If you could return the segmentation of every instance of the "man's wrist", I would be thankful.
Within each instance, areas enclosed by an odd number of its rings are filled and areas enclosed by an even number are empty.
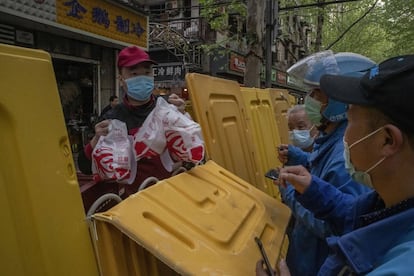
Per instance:
[[[95,149],[95,147],[98,142],[100,137],[97,135],[96,135],[90,140],[90,144],[93,150],[94,147]]]

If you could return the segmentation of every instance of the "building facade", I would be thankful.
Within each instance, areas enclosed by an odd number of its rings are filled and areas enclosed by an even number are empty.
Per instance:
[[[198,72],[237,81],[242,85],[245,71],[247,47],[244,40],[234,41],[229,40],[226,33],[218,32],[211,29],[208,22],[201,15],[201,9],[203,9],[198,0],[168,0],[152,2],[148,1],[136,1],[145,2],[143,6],[150,18],[150,55],[159,62],[162,68],[171,64],[179,66],[183,75],[170,74],[168,79],[165,75],[156,76],[156,86],[160,89],[160,93],[169,93],[173,92],[178,94],[185,89],[184,75],[188,72]],[[286,71],[293,63],[309,54],[310,42],[310,33],[312,29],[304,19],[292,12],[278,17],[278,28],[272,46],[272,74],[271,82],[273,87],[290,88]],[[228,22],[229,30],[236,29],[245,31],[245,22],[236,15],[228,15]],[[226,41],[222,49],[215,52],[206,53],[200,49],[202,45],[214,43],[219,44],[221,40]],[[265,68],[263,64],[261,78],[264,85]],[[227,12],[223,3],[223,13]]]
[[[148,17],[134,9],[120,3],[102,0],[2,0],[0,4],[0,43],[4,43],[18,46],[41,49],[50,53],[54,67],[58,88],[66,122],[74,151],[79,150],[87,141],[86,130],[90,129],[100,112],[109,102],[109,96],[120,94],[117,78],[116,57],[120,49],[128,45],[134,44],[146,50],[148,49]]]

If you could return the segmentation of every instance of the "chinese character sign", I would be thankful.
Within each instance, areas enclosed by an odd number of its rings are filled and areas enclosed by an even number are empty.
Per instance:
[[[229,62],[229,68],[232,72],[233,71],[241,73],[244,73],[246,68],[245,59],[244,57],[235,53],[231,53],[230,55]]]
[[[56,0],[57,22],[62,24],[116,40],[136,45],[144,48],[148,48],[148,17],[122,8],[103,0]]]
[[[154,77],[155,81],[183,81],[185,76],[185,71],[184,67],[182,63],[170,63],[168,64],[161,64],[153,66],[154,73]]]

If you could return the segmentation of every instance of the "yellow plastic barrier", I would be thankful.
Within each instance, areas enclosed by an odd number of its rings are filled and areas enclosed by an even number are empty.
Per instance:
[[[94,215],[94,234],[99,261],[103,275],[206,275],[254,275],[256,261],[262,258],[254,240],[256,236],[261,239],[268,254],[270,262],[276,266],[290,214],[289,208],[212,161],[208,161],[205,165],[198,166],[187,172],[159,182],[155,185],[133,195],[108,211]]]
[[[291,101],[292,99],[287,90],[283,89],[276,89],[273,88],[269,89],[264,89],[269,92],[272,102],[274,108],[274,112],[276,120],[279,130],[281,143],[286,144],[290,143],[288,131],[289,131],[287,119],[287,113],[288,109],[292,106]]]
[[[277,146],[281,144],[279,130],[276,123],[272,101],[268,91],[262,89],[250,88],[241,88],[241,93],[244,100],[246,112],[246,117],[248,125],[253,137],[253,142],[252,146],[255,153],[255,162],[258,166],[260,181],[258,187],[270,195],[278,198],[280,197],[278,188],[274,185],[272,180],[265,178],[264,175],[269,169],[282,166],[277,157]]]
[[[258,171],[254,155],[252,136],[251,132],[248,128],[246,120],[245,108],[239,85],[237,82],[195,73],[186,74],[186,80],[191,99],[196,121],[201,125],[208,158],[213,160],[220,165],[255,186],[261,183],[261,172]]]
[[[98,275],[98,269],[84,214],[75,168],[65,126],[50,56],[45,52],[0,44],[0,174],[1,242],[1,275]]]
[[[292,106],[296,105],[298,101],[297,97],[293,96],[294,95],[289,94],[287,90],[286,93],[288,93],[288,103],[289,101],[290,106]]]

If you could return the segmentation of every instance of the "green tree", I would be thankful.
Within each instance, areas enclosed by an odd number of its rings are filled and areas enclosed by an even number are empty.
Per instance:
[[[389,42],[384,39],[386,34],[381,25],[377,23],[378,4],[378,0],[367,0],[358,2],[348,3],[328,8],[329,13],[326,17],[327,24],[324,27],[324,49],[331,49],[336,52],[350,51],[362,54],[371,58],[377,61],[383,59],[383,53],[388,52],[391,46]]]
[[[244,76],[244,85],[254,87],[260,87],[260,74],[262,66],[263,56],[264,22],[264,15],[265,5],[264,1],[258,1],[248,0],[246,5],[243,1],[238,1],[234,0],[230,1],[204,0],[199,0],[202,7],[201,14],[207,21],[212,29],[216,31],[220,34],[222,39],[218,41],[214,41],[209,44],[203,45],[203,49],[207,54],[217,50],[222,54],[228,53],[231,49],[230,45],[236,45],[237,43],[241,46],[245,45],[245,50],[241,53],[246,55],[246,70]],[[235,16],[237,24],[236,28],[229,23],[229,16]],[[243,26],[246,26],[246,33],[243,32]]]
[[[355,52],[369,57],[378,62],[393,56],[405,54],[414,53],[414,0],[365,0],[335,3],[331,0],[278,0],[280,9],[278,21],[281,25],[281,33],[277,39],[288,39],[294,29],[290,25],[289,19],[293,15],[297,16],[312,27],[311,38],[312,44],[308,53],[311,53],[329,48],[335,52]],[[248,48],[241,53],[247,55],[246,64],[245,85],[258,87],[261,66],[263,59],[264,19],[265,1],[239,1],[199,0],[202,7],[201,14],[209,23],[212,29],[217,31],[223,39],[204,45],[204,50],[208,53],[215,49],[221,49],[222,53],[226,53],[230,50],[229,45],[235,45],[235,41],[241,45],[246,44]],[[229,22],[229,16],[236,16],[241,22],[235,29]],[[246,33],[241,29],[242,24],[246,24]],[[299,8],[282,9],[294,6]]]
[[[235,42],[242,43],[246,34],[242,30],[242,24],[245,23],[247,11],[246,6],[240,1],[233,0],[231,1],[209,0],[198,0],[201,7],[200,14],[208,23],[211,29],[217,32],[219,37],[218,41],[206,41],[202,48],[207,54],[220,52],[221,54],[225,54],[230,50],[229,45]],[[239,23],[235,26],[229,23],[229,18],[230,16]]]
[[[298,5],[302,7],[297,9],[281,13],[281,17],[294,13],[302,18],[310,24],[313,28],[311,35],[313,44],[310,52],[314,52],[325,49],[331,49],[335,52],[349,51],[359,53],[367,56],[378,62],[390,57],[402,54],[414,53],[414,1],[400,0],[365,0],[331,4],[319,7],[315,6],[307,7],[303,7],[308,4],[322,3],[318,0],[287,1],[280,2],[287,6]],[[322,23],[322,32],[319,31]],[[322,13],[323,19],[320,16]]]
[[[382,25],[386,33],[385,39],[393,42],[387,57],[405,54],[414,53],[414,1],[400,0],[383,0],[383,10],[382,14],[379,14],[378,20]]]
[[[356,52],[367,56],[378,62],[390,57],[402,54],[413,53],[414,47],[414,2],[402,0],[388,0],[384,1],[372,0],[362,0],[364,1],[351,2],[338,5],[332,5],[326,8],[325,21],[323,32],[323,44],[322,48],[330,48],[336,52],[347,51]]]

